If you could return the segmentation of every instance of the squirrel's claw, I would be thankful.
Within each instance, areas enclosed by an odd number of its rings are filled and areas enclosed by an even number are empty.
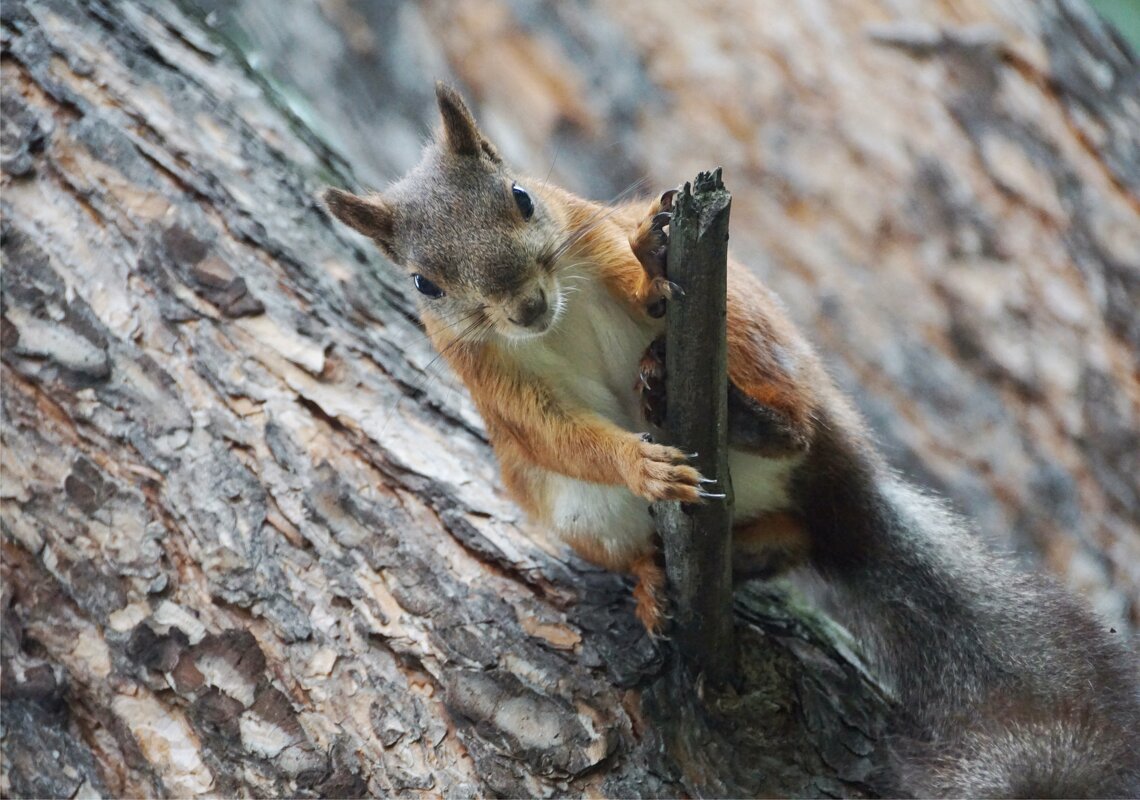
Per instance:
[[[638,393],[643,416],[648,423],[656,427],[664,426],[666,407],[665,384],[665,351],[663,339],[658,339],[647,348],[639,361],[638,376],[633,389]]]
[[[651,280],[647,294],[647,313],[654,318],[660,318],[666,312],[666,301],[676,300],[685,296],[684,290],[677,284],[662,277],[658,277]]]
[[[667,292],[668,299],[677,299],[685,297],[685,292],[681,286],[672,281],[664,280],[664,288]]]

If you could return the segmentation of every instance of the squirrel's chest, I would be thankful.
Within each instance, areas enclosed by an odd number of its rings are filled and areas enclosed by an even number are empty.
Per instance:
[[[552,332],[532,344],[525,356],[526,366],[571,405],[589,408],[627,429],[643,428],[635,387],[639,360],[661,326],[655,319],[634,319],[625,305],[616,300],[598,283],[591,282],[570,296],[566,307]]]

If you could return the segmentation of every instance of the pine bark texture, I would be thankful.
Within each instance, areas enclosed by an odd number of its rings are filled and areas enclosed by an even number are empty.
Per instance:
[[[509,160],[595,197],[647,173],[650,191],[675,185],[715,158],[734,179],[733,248],[781,293],[857,398],[898,466],[953,498],[995,538],[1054,570],[1127,630],[1137,624],[1140,295],[1140,103],[1135,60],[1080,4],[730,4],[647,17],[644,3],[295,4],[263,25],[278,3],[242,2],[209,17],[227,35],[219,39],[197,19],[207,4],[11,1],[3,5],[2,579],[2,793],[12,796],[287,795],[856,795],[873,792],[885,700],[836,630],[767,589],[753,587],[736,600],[742,676],[732,693],[702,703],[669,654],[637,628],[626,583],[548,547],[501,493],[481,424],[460,386],[441,369],[416,323],[406,280],[324,214],[312,198],[323,184],[381,183],[411,164],[431,114],[431,78],[453,74]],[[238,61],[236,40],[285,94]],[[354,169],[311,131],[332,138]]]

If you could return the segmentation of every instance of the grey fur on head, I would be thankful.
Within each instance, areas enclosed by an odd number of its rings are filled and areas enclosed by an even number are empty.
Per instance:
[[[553,188],[516,174],[505,165],[457,92],[441,82],[435,88],[442,123],[424,150],[420,163],[381,193],[358,196],[336,189],[327,189],[322,198],[331,215],[374,240],[381,250],[413,277],[425,324],[437,319],[445,326],[464,319],[453,331],[471,341],[500,334],[509,339],[542,331],[558,313],[561,283],[555,256],[569,235],[557,203],[550,201]],[[520,192],[527,197],[527,213],[523,213],[515,196]]]
[[[360,197],[336,188],[330,187],[324,191],[322,198],[327,208],[335,217],[359,232],[373,239],[385,252],[390,254],[394,227],[394,213],[381,196],[374,194],[364,197]]]

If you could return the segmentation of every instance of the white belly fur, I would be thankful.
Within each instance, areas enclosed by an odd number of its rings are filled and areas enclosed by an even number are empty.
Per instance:
[[[568,288],[576,291],[567,296],[567,305],[552,330],[540,338],[520,342],[517,346],[518,361],[555,391],[570,407],[589,408],[623,428],[634,430],[643,424],[640,418],[639,401],[634,389],[640,357],[663,326],[659,320],[636,320],[624,306],[611,296],[597,278],[570,283]]]
[[[730,449],[728,458],[735,499],[734,518],[737,523],[749,520],[768,512],[785,510],[789,507],[788,482],[792,472],[802,460],[802,456],[783,458],[768,458],[737,450]]]
[[[556,534],[565,541],[581,538],[603,543],[610,556],[616,561],[628,560],[644,552],[649,544],[654,532],[648,501],[633,494],[626,488],[583,481],[548,471],[545,476],[550,507],[550,523]]]

